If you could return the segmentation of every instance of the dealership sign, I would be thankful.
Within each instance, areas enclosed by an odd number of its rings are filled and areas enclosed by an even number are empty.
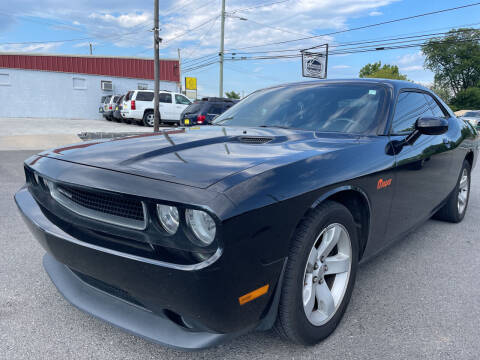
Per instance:
[[[314,52],[313,49],[304,50],[300,53],[302,53],[302,75],[305,77],[321,78],[323,79],[327,77],[328,51],[328,44],[320,46],[325,48],[323,52],[319,48],[321,47],[316,48]]]

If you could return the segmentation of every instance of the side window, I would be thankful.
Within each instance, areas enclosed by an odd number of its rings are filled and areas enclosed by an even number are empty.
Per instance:
[[[154,93],[152,92],[139,91],[137,94],[136,99],[138,101],[152,101],[154,97]]]
[[[189,105],[191,102],[185,97],[181,95],[176,94],[175,96],[175,100],[176,104]]]
[[[159,102],[162,103],[172,103],[172,98],[171,94],[167,93],[160,93],[159,96]]]
[[[208,111],[209,114],[214,114],[218,115],[224,112],[224,108],[223,104],[212,104],[210,107],[210,109]]]
[[[433,114],[429,107],[423,94],[409,91],[410,92],[402,92],[398,97],[393,121],[391,131],[392,134],[406,134],[412,132],[414,129],[415,123],[418,118],[424,116],[433,116]]]
[[[445,118],[447,117],[436,101],[434,100],[432,96],[428,94],[424,94],[424,95],[426,99],[427,103],[432,111],[433,112],[433,116],[438,117]]]

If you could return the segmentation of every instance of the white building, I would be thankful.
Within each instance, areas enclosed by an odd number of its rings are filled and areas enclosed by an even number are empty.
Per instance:
[[[153,59],[135,58],[92,56],[50,55],[0,53],[0,98],[3,105],[0,108],[0,117],[64,118],[69,119],[96,119],[102,117],[98,111],[101,97],[105,95],[125,94],[128,90],[141,89],[153,89]],[[161,60],[160,67],[160,90],[178,91],[179,81],[178,60]]]

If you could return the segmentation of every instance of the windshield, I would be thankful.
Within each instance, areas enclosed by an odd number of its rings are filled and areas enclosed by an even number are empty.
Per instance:
[[[213,123],[217,125],[254,127],[276,127],[291,128],[325,132],[364,133],[370,133],[377,128],[385,100],[386,92],[382,86],[373,84],[315,84],[313,85],[304,85],[280,87],[263,90],[253,93],[218,117]]]
[[[471,112],[467,112],[462,116],[467,117],[480,117],[480,112],[475,112],[469,111]]]

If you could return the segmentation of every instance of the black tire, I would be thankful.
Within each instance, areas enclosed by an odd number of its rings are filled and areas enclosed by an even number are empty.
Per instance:
[[[149,120],[153,117],[154,111],[152,110],[146,110],[143,117],[143,123],[145,126],[152,127],[154,126],[153,121],[151,121]],[[161,119],[158,120],[160,120],[159,123],[161,123]]]
[[[445,204],[434,216],[434,218],[440,220],[454,223],[458,223],[462,221],[467,211],[470,192],[471,176],[471,167],[470,163],[466,160],[464,160],[457,182],[455,188],[449,196]],[[468,181],[468,189],[466,197],[466,202],[463,211],[460,211],[458,204],[458,200],[459,196],[461,179],[464,172],[466,170]]]
[[[359,249],[357,232],[353,217],[346,207],[334,201],[326,201],[315,209],[302,221],[293,237],[286,266],[277,319],[274,327],[281,336],[296,343],[306,345],[314,345],[329,336],[336,328],[342,318],[351,296],[354,285],[357,270]],[[352,254],[350,274],[343,297],[333,316],[323,325],[315,326],[308,319],[303,308],[302,289],[305,268],[310,251],[321,231],[329,225],[338,223],[344,226],[350,237]]]
[[[108,116],[103,117],[108,121],[111,121],[110,117]]]

